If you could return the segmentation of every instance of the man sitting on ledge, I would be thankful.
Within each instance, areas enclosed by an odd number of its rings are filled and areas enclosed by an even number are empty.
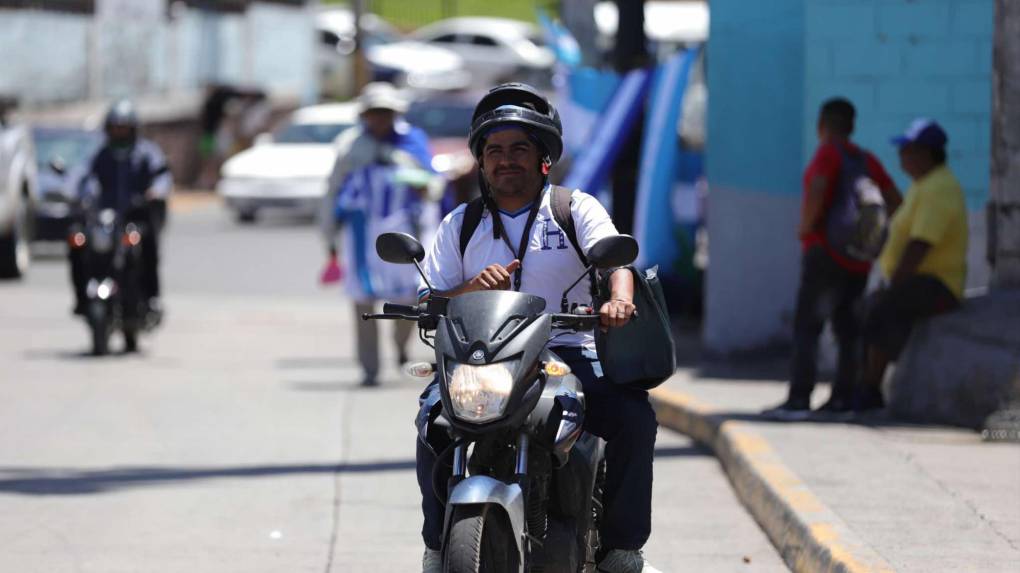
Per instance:
[[[904,202],[891,220],[888,239],[879,260],[881,270],[888,284],[869,297],[863,329],[865,348],[863,378],[856,406],[857,411],[884,408],[881,385],[888,363],[897,359],[906,344],[913,324],[919,319],[946,312],[958,307],[962,299],[965,281],[968,233],[966,204],[960,184],[946,164],[947,135],[937,123],[928,119],[916,119],[904,134],[893,139],[898,148],[902,168],[913,181]]]

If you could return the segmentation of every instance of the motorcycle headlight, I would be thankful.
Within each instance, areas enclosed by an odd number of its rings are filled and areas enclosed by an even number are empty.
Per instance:
[[[456,363],[451,361],[447,361],[448,388],[455,415],[462,420],[479,423],[493,420],[503,415],[513,386],[513,373],[516,369],[519,359],[504,362],[481,365],[469,365]]]

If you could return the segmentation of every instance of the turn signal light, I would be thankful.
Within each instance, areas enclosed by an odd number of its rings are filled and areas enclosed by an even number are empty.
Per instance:
[[[80,232],[77,232],[72,234],[69,238],[69,243],[72,248],[80,248],[84,246],[86,242],[86,237],[84,233]]]
[[[435,373],[435,365],[427,362],[417,362],[407,365],[405,372],[409,375],[415,377],[424,378],[433,376]]]
[[[141,239],[141,234],[137,231],[130,231],[123,236],[123,244],[126,246],[134,246],[139,244]]]
[[[570,367],[564,363],[557,361],[551,361],[544,364],[544,371],[547,375],[559,377],[569,374],[571,371]]]

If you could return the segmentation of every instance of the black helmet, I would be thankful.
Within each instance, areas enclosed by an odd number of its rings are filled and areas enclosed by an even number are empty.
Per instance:
[[[104,126],[106,128],[117,126],[137,128],[139,123],[137,113],[134,105],[129,99],[122,99],[115,102],[109,109],[105,117]]]
[[[482,144],[486,135],[492,128],[500,125],[515,124],[521,126],[540,141],[550,162],[555,163],[561,158],[563,146],[562,137],[562,127],[558,112],[544,96],[531,86],[521,83],[505,83],[491,89],[479,102],[474,110],[469,138],[469,148],[477,160],[480,156]]]

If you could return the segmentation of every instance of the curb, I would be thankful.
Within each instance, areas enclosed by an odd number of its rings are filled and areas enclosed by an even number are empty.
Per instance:
[[[711,406],[685,394],[660,388],[651,392],[651,399],[659,424],[685,434],[712,449],[730,480],[739,498],[765,532],[791,570],[796,573],[890,573],[896,570],[857,536],[831,509],[824,505],[796,475],[786,467],[768,442],[754,431],[749,424],[716,416]]]

